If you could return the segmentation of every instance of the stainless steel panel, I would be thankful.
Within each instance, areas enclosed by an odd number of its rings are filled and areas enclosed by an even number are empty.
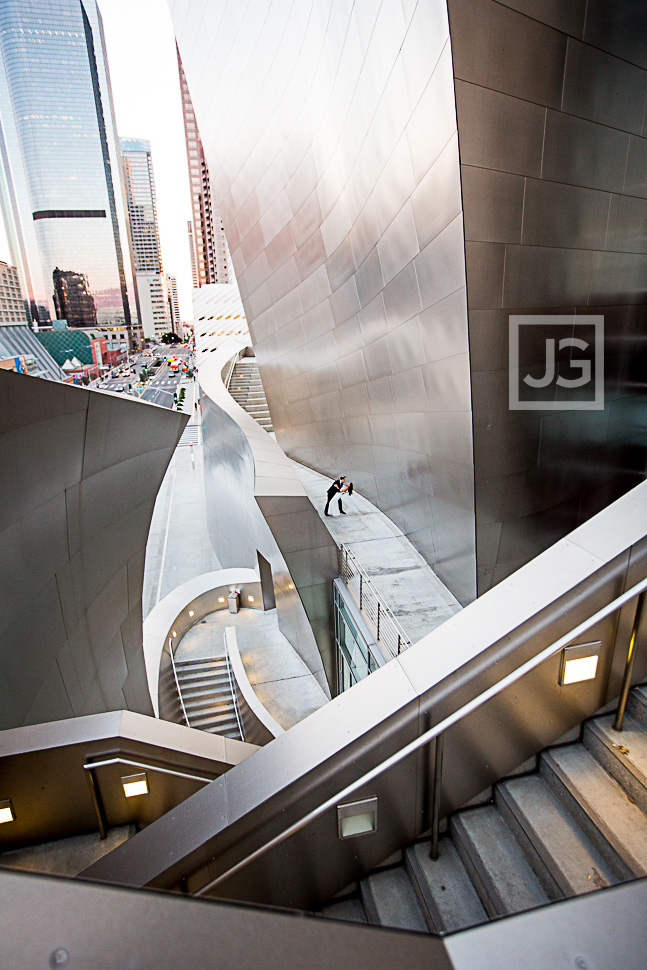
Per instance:
[[[505,276],[503,296],[503,306],[512,308],[555,307],[586,305],[588,301],[589,285],[593,254],[588,251],[520,246],[508,246],[506,250]]]
[[[587,0],[572,0],[568,4],[564,4],[559,0],[502,0],[504,6],[511,8],[540,22],[572,36],[582,39],[582,34],[587,13],[591,5]]]
[[[570,39],[568,45],[568,55],[564,77],[564,89],[561,109],[570,114],[636,134],[642,134],[644,104],[647,93],[647,75],[644,70],[586,44]]]
[[[647,139],[636,136],[629,136],[629,147],[626,164],[626,168],[623,189],[629,195],[647,198]]]
[[[567,42],[564,35],[532,19],[498,4],[482,0],[490,9],[490,27],[488,39],[488,73],[486,86],[548,107],[559,108],[562,104],[562,92]],[[457,0],[450,0],[450,11],[453,4]]]
[[[621,192],[625,173],[629,135],[615,128],[563,113],[549,110],[547,114],[541,173],[543,178],[553,181]]]
[[[456,103],[461,142],[461,160],[464,165],[473,165],[498,170],[539,177],[541,173],[542,147],[547,109],[542,106],[477,85],[456,80]]]
[[[519,241],[528,246],[551,246],[578,249],[604,249],[609,215],[610,194],[536,179],[527,179],[523,209],[523,238]]]
[[[619,58],[647,69],[647,54],[644,35],[641,28],[644,14],[644,8],[640,0],[627,0],[611,8],[601,0],[590,0],[587,4],[586,25],[583,39],[586,43],[615,55]]]
[[[526,179],[516,175],[463,165],[461,171],[463,197],[465,209],[465,239],[474,241],[521,243],[522,218],[525,226],[525,209],[524,202]]]
[[[0,379],[3,414],[1,451],[13,476],[4,501],[2,581],[2,674],[7,693],[1,716],[3,728],[129,706],[145,714],[151,710],[143,668],[141,621],[142,562],[155,495],[187,417],[153,406],[2,371]],[[129,684],[127,701],[122,689]]]
[[[647,200],[613,195],[611,199],[608,217],[608,228],[605,248],[615,252],[647,253]]]

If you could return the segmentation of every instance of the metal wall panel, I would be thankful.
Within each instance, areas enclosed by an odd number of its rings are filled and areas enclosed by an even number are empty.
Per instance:
[[[647,92],[647,8],[633,0],[558,3],[553,0],[448,0],[456,88],[465,226],[475,458],[478,588],[482,593],[642,478],[646,469],[647,413],[644,403],[646,238],[644,109]],[[596,412],[515,412],[508,409],[508,316],[514,312],[537,313],[603,314],[605,318],[605,411]],[[542,340],[524,349],[524,362],[544,370],[545,347]]]
[[[475,596],[473,480],[463,228],[451,54],[445,0],[403,5],[400,0],[332,5],[326,0],[294,5],[285,0],[266,0],[243,10],[232,0],[217,0],[204,14],[201,3],[185,0],[170,5],[209,164],[213,190],[219,202],[279,443],[290,455],[334,477],[344,471],[369,498],[397,521],[440,575],[465,603]],[[436,443],[449,414],[453,415],[454,453]]]
[[[187,417],[162,408],[70,386],[2,371],[0,375],[0,490],[3,498],[0,514],[0,688],[3,699],[0,715],[1,729],[118,709],[152,713],[142,653],[141,601],[145,547],[156,494]]]
[[[400,526],[463,602],[474,596],[476,562],[479,592],[545,547],[556,536],[617,495],[644,472],[645,420],[642,409],[621,407],[622,400],[640,401],[640,354],[635,339],[644,333],[644,316],[637,312],[621,340],[614,332],[617,308],[644,306],[647,238],[646,180],[647,11],[635,0],[560,3],[555,0],[426,0],[417,4],[363,0],[352,5],[313,0],[300,14],[285,0],[267,0],[241,10],[232,0],[216,0],[205,13],[199,0],[171,0],[172,13],[248,318],[280,442],[288,453],[332,476],[344,471]],[[585,314],[594,310],[607,316],[607,419],[598,435],[587,437],[578,418],[510,413],[507,401],[507,318],[513,311]],[[435,439],[446,440],[445,414],[456,415],[454,460]],[[470,458],[472,392],[476,469]],[[431,363],[452,357],[443,375]],[[542,358],[538,346],[530,351],[539,368]],[[518,506],[519,481],[528,502]]]

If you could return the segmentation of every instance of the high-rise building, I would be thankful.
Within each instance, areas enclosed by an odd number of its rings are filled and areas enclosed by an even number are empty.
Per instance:
[[[177,286],[177,281],[176,277],[167,275],[168,293],[169,305],[173,332],[179,335],[182,333],[178,293]]]
[[[188,220],[187,225],[188,237],[189,245],[193,287],[198,289],[199,281],[198,283],[197,265],[195,243],[192,220]]]
[[[157,215],[155,186],[150,142],[142,139],[124,138],[120,140],[122,156],[132,249],[140,311],[144,336],[150,340],[157,334],[171,329],[171,313],[168,303],[168,289],[164,278]]]
[[[145,339],[153,339],[171,330],[171,316],[167,278],[162,274],[137,274],[137,284],[141,317]]]
[[[157,217],[156,196],[150,142],[142,139],[130,139],[120,138],[120,146],[122,155],[134,264],[136,273],[159,273],[163,272]]]
[[[131,324],[132,275],[118,144],[101,17],[95,0],[5,0],[0,6],[0,111],[3,127],[2,152],[5,222],[10,215],[10,241],[21,278],[29,278],[32,289],[26,295],[38,303],[48,302],[54,267],[70,267],[89,281],[99,321]]]
[[[97,314],[94,298],[89,288],[87,275],[78,272],[61,270],[57,266],[53,272],[54,291],[53,296],[57,319],[66,320],[70,327],[88,327],[97,325]]]
[[[178,49],[178,63],[188,163],[192,210],[193,234],[189,231],[192,262],[195,260],[194,285],[199,286],[210,283],[229,283],[230,277],[227,244],[219,210],[213,208],[208,166],[199,132],[188,86]]]
[[[27,310],[25,302],[22,295],[16,267],[9,265],[5,262],[0,262],[0,318],[3,323],[29,323],[30,315]]]
[[[29,326],[30,319],[29,304],[23,297],[17,268],[4,262],[0,262],[0,361],[5,361],[1,366],[34,376],[57,380],[61,380],[63,375],[58,365],[36,338]]]

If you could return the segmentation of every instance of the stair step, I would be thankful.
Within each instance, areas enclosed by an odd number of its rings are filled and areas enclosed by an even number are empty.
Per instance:
[[[198,685],[206,685],[211,683],[216,684],[229,684],[229,676],[227,671],[216,671],[212,672],[204,671],[199,671],[194,673],[182,673],[178,672],[178,682],[187,686]]]
[[[317,915],[332,919],[360,923],[366,923],[367,921],[365,912],[361,900],[352,898],[335,902],[324,907]]]
[[[405,850],[406,863],[410,878],[426,916],[429,927],[437,932],[449,932],[488,921],[488,916],[462,862],[455,845],[450,838],[442,838],[439,843],[439,857],[436,861],[429,858],[430,842],[417,843]]]
[[[224,657],[205,660],[176,661],[175,666],[177,670],[188,671],[207,670],[218,669],[222,668],[226,669],[226,659]]]
[[[191,725],[197,727],[221,725],[219,726],[237,726],[236,716],[233,710],[227,711],[208,712],[196,717],[190,717]]]
[[[611,777],[581,743],[551,750],[541,754],[539,771],[560,798],[597,849],[620,878],[645,875],[647,871],[647,819],[617,782]]]
[[[237,727],[230,729],[225,729],[218,727],[206,727],[201,729],[207,733],[211,733],[221,737],[225,737],[237,740],[243,740]]]
[[[627,707],[627,712],[637,721],[646,728],[647,726],[647,687],[643,686],[636,687],[630,692]]]
[[[635,801],[643,812],[647,814],[647,733],[640,723],[625,714],[622,731],[615,731],[613,727],[614,715],[597,718],[585,724],[583,739],[585,745],[605,769]]]
[[[427,932],[427,925],[413,887],[404,868],[401,866],[397,868],[382,870],[369,875],[359,883],[364,907],[369,923],[386,927]]]
[[[555,899],[577,895],[614,884],[618,881],[615,873],[602,857],[543,779],[536,775],[515,778],[500,784],[496,789],[496,804],[511,830],[524,850],[549,897]]]
[[[188,699],[183,697],[183,701],[185,709],[188,713],[196,712],[196,715],[206,710],[210,710],[222,712],[226,709],[230,708],[232,704],[231,697],[225,697],[221,700],[212,697],[208,697],[196,699]]]
[[[547,894],[503,818],[493,805],[462,812],[452,817],[450,827],[460,855],[486,909],[491,916],[507,914],[533,908],[548,901]]]

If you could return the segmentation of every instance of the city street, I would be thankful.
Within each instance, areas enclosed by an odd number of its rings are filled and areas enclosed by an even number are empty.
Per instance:
[[[189,348],[170,345],[152,350],[152,356],[140,353],[132,357],[129,361],[111,369],[109,376],[91,385],[95,389],[117,392],[118,387],[122,389],[124,394],[128,394],[129,385],[132,385],[132,395],[148,402],[171,408],[173,404],[173,396],[182,379],[186,379],[186,372],[173,372],[167,362],[167,357],[174,356],[186,361],[189,367],[193,367],[193,353]],[[150,377],[144,385],[139,386],[139,376],[144,367],[148,365]],[[151,371],[151,367],[156,358],[161,358],[163,362],[155,371]],[[118,371],[117,376],[112,376],[114,371]]]

